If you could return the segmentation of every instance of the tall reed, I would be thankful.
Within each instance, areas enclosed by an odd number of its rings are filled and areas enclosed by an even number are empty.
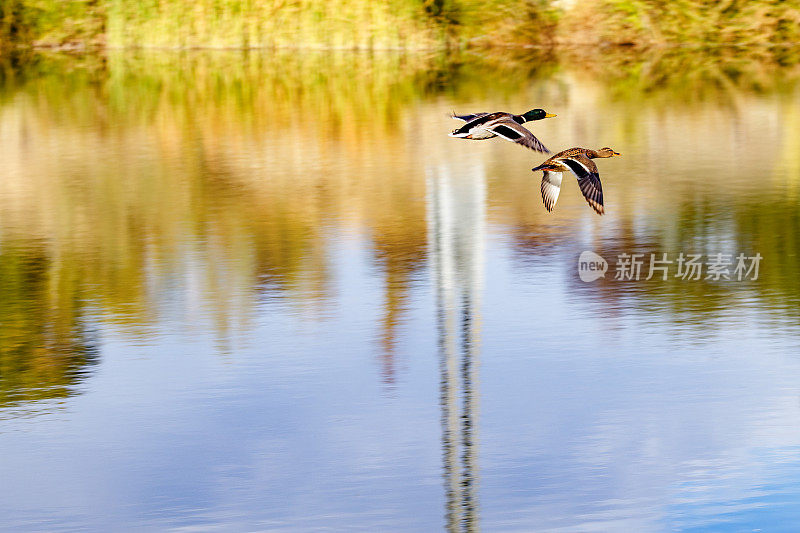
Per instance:
[[[550,0],[389,0],[378,2],[363,0],[71,0],[0,0],[0,45],[80,45],[104,43],[117,47],[167,47],[172,48],[215,47],[222,48],[285,47],[387,49],[441,48],[454,46],[542,42],[553,26]]]
[[[526,41],[537,41],[541,38],[533,34],[526,35],[522,27],[541,17],[549,4],[549,0],[514,0],[507,2],[496,0],[389,0],[378,2],[367,0],[171,0],[166,2],[111,0],[109,6],[109,44],[116,46],[142,45],[172,47],[210,46],[215,47],[251,47],[294,46],[340,48],[428,48],[462,44],[489,36],[496,40],[518,39],[523,34]]]

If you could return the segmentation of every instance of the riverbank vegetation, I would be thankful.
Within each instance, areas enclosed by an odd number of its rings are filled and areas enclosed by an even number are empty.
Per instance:
[[[578,0],[573,8],[564,14],[561,26],[574,37],[568,42],[602,42],[614,44],[657,45],[682,44],[705,45],[763,45],[796,43],[800,37],[800,0],[609,0],[585,1]]]
[[[0,0],[0,47],[36,46],[64,48],[102,46],[120,47],[215,48],[305,47],[310,48],[410,49],[569,45],[769,45],[796,42],[800,39],[800,0],[570,0],[387,0],[379,3],[366,0],[74,0]]]

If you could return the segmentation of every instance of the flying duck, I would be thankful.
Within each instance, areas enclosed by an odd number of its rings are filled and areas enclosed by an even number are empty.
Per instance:
[[[520,115],[516,115],[505,112],[480,113],[465,115],[452,115],[453,118],[466,122],[461,127],[451,132],[449,136],[477,140],[489,139],[498,136],[536,151],[547,153],[551,153],[529,130],[522,126],[522,123],[557,116],[546,112],[542,109],[534,109]]]
[[[549,213],[553,210],[560,192],[563,172],[570,172],[575,175],[582,193],[587,202],[599,215],[603,215],[604,211],[602,187],[597,167],[592,159],[618,156],[621,154],[607,147],[596,150],[575,147],[565,150],[553,156],[538,166],[533,168],[532,171],[543,170],[543,177],[541,183],[541,191],[544,204]]]

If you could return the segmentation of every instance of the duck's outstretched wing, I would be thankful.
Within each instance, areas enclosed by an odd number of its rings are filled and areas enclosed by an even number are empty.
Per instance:
[[[543,177],[541,183],[541,192],[544,205],[548,212],[552,211],[557,201],[561,188],[562,176],[564,175],[560,172],[544,170]]]
[[[604,210],[602,186],[597,168],[594,162],[584,156],[580,155],[575,157],[567,157],[560,160],[571,169],[577,178],[580,189],[588,204],[600,215],[604,215]]]
[[[480,113],[463,115],[456,115],[454,112],[451,116],[452,118],[460,120],[465,122],[469,122],[479,117],[487,116],[489,113],[484,112]]]
[[[516,143],[536,151],[547,153],[551,153],[530,131],[510,118],[504,118],[485,125],[485,127],[497,135],[505,139]]]
[[[591,173],[585,178],[577,180],[584,197],[591,207],[600,215],[604,215],[603,195],[601,182],[598,173]]]

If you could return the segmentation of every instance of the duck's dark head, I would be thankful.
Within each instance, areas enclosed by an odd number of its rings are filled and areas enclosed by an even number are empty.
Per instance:
[[[558,115],[548,113],[542,109],[533,109],[521,115],[526,121],[540,120],[546,118],[550,118]]]
[[[608,147],[604,147],[596,151],[596,157],[601,158],[605,158],[617,156],[620,156],[621,154]]]

